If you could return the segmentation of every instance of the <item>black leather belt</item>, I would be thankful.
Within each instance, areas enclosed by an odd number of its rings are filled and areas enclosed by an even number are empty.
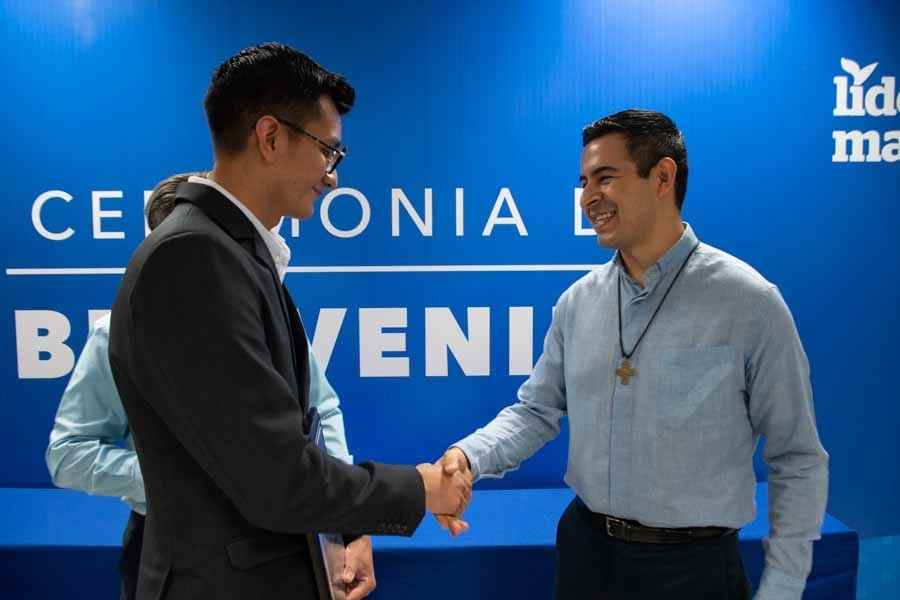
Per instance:
[[[660,528],[647,526],[633,520],[623,519],[591,511],[579,497],[576,502],[587,512],[594,524],[606,532],[608,536],[630,543],[675,544],[689,543],[694,541],[718,538],[734,533],[735,529],[714,526],[679,528]]]

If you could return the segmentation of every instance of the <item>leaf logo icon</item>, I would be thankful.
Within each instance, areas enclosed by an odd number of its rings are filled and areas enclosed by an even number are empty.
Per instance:
[[[862,68],[856,62],[851,59],[841,57],[841,66],[844,71],[853,76],[853,86],[861,86],[869,77],[878,65],[878,62],[872,63]]]

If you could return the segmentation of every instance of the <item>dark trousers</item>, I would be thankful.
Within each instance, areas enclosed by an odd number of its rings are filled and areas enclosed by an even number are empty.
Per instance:
[[[134,600],[136,596],[136,590],[138,578],[143,537],[145,517],[132,510],[123,537],[123,545],[119,568],[122,580],[120,600]]]
[[[751,592],[739,552],[737,533],[680,544],[660,544],[628,543],[611,537],[591,519],[587,508],[577,497],[568,507],[559,521],[556,548],[556,600],[626,600],[674,598],[729,600],[749,600]]]

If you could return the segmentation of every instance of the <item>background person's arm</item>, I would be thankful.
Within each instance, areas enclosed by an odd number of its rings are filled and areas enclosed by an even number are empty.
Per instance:
[[[138,505],[146,502],[144,488],[136,451],[122,446],[128,430],[128,423],[110,369],[107,351],[109,315],[96,323],[84,347],[62,396],[44,458],[53,482],[58,487],[77,490],[96,495],[125,497]]]
[[[309,375],[310,381],[309,394],[310,406],[317,408],[321,418],[326,448],[329,454],[348,464],[353,464],[353,457],[348,448],[342,411],[337,394],[327,379],[310,345],[309,350]]]

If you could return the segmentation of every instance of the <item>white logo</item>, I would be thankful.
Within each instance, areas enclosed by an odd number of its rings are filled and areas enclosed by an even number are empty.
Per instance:
[[[900,111],[900,94],[897,93],[895,76],[881,76],[879,84],[864,86],[879,65],[877,61],[862,67],[855,61],[847,58],[841,58],[841,67],[846,74],[833,77],[835,88],[835,102],[833,113],[834,117],[896,117]],[[900,160],[900,130],[880,132],[874,129],[865,131],[857,130],[834,130],[832,134],[834,145],[833,162],[895,162]]]

